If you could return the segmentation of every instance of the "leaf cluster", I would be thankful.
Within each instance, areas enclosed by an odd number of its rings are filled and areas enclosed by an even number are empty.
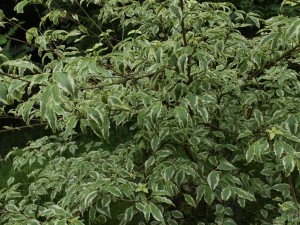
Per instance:
[[[32,62],[28,56],[17,59],[7,59],[0,64],[0,101],[6,105],[15,105],[9,113],[24,120],[28,126],[37,120],[46,124],[55,134],[31,142],[24,148],[15,148],[7,157],[13,157],[13,166],[16,171],[28,170],[29,184],[12,177],[7,181],[7,187],[0,191],[0,224],[112,224],[114,217],[118,217],[118,224],[266,224],[296,224],[300,221],[298,198],[299,177],[299,153],[300,133],[299,129],[300,61],[300,18],[278,15],[265,19],[252,11],[246,12],[227,2],[201,2],[193,0],[157,1],[74,0],[52,1],[22,0],[14,7],[20,14],[28,4],[43,4],[48,8],[40,22],[50,21],[51,25],[45,30],[33,26],[26,33],[27,42],[35,46],[41,59],[40,65]],[[240,29],[252,25],[260,30],[254,38],[247,38],[241,34]],[[250,213],[250,217],[242,218],[238,215],[240,211]],[[79,138],[83,135],[94,137],[88,142]],[[127,130],[129,134],[117,133],[121,128]],[[88,7],[95,9],[88,13]],[[114,143],[119,136],[120,143]]]

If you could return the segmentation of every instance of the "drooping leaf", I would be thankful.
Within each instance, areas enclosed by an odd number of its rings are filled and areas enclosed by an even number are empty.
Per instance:
[[[75,84],[73,78],[68,73],[64,72],[56,72],[53,74],[53,78],[54,80],[59,86],[61,88],[72,96],[74,96],[75,88]]]

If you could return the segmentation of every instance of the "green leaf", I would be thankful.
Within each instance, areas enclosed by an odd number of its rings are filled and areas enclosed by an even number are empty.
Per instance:
[[[285,123],[285,127],[288,132],[290,132],[290,133],[295,135],[297,133],[298,129],[298,120],[296,116],[294,115],[289,115]]]
[[[207,178],[207,181],[212,190],[214,190],[217,186],[219,184],[220,178],[219,179],[220,172],[216,171],[211,171],[213,172],[210,172]]]
[[[198,104],[198,96],[193,93],[189,92],[186,98],[188,104],[193,111],[196,112]]]
[[[177,65],[178,65],[179,70],[181,73],[185,73],[185,69],[187,66],[187,62],[188,58],[186,54],[181,55],[178,59]]]
[[[146,221],[148,222],[150,218],[150,214],[151,210],[150,209],[150,205],[149,204],[145,204],[143,212],[144,216]]]
[[[26,221],[26,225],[40,225],[40,222],[35,219],[30,219]]]
[[[24,13],[24,7],[28,4],[29,4],[30,1],[26,0],[23,0],[21,1],[17,4],[15,5],[14,10],[18,12],[16,13]]]
[[[73,97],[74,96],[75,88],[75,84],[73,79],[68,73],[64,72],[55,72],[53,75],[54,82],[55,81],[58,85],[59,87],[68,93]]]
[[[277,184],[273,185],[273,187],[272,188],[277,191],[282,192],[285,190],[289,190],[290,189],[290,185],[289,184],[281,183],[282,184]]]
[[[288,155],[284,157],[283,156],[282,161],[284,168],[286,176],[289,176],[290,174],[294,169],[295,165],[295,161],[293,156],[292,155]]]
[[[101,117],[102,121],[101,132],[104,138],[104,139],[108,141],[110,126],[110,122],[107,111],[102,111],[102,119]]]
[[[65,217],[69,217],[72,215],[64,209],[58,205],[52,205],[50,206],[49,207],[49,208],[55,215]]]
[[[256,200],[253,194],[250,193],[240,188],[236,187],[231,187],[231,190],[240,197],[244,199],[246,199],[250,201],[256,201]]]
[[[173,165],[170,165],[170,166],[164,169],[163,176],[164,180],[168,180],[172,179],[172,178],[175,173],[175,169]]]
[[[277,159],[279,159],[284,151],[284,149],[282,143],[279,141],[275,141],[274,146],[273,144],[274,148],[274,152]]]
[[[297,41],[299,44],[300,42],[300,19],[298,18],[296,19],[293,20],[293,21],[287,30],[286,29],[285,35],[287,40],[288,40],[294,37]]]
[[[6,86],[3,82],[0,81],[0,102],[1,102],[5,104],[9,104],[8,100],[7,96],[8,98],[8,90]]]
[[[154,204],[153,203],[149,202],[150,211],[155,220],[159,221],[163,223],[165,222],[164,219],[164,218],[160,209]]]
[[[90,106],[87,110],[87,115],[89,119],[89,123],[92,129],[99,137],[103,137],[106,140],[108,140],[110,127],[110,122],[109,120],[107,111],[102,110],[101,112],[99,109],[91,108]]]
[[[261,111],[257,110],[259,109],[254,109],[253,112],[255,118],[258,123],[259,124],[263,124],[264,119],[262,114]]]
[[[6,206],[5,204],[5,209],[10,212],[17,213],[19,212],[19,210],[15,205],[11,204],[7,204]]]
[[[206,191],[206,187],[203,185],[199,185],[196,190],[196,201],[198,205],[204,195]]]
[[[252,136],[253,135],[252,131],[248,130],[245,131],[239,134],[238,138],[236,139],[241,139],[248,136]]]
[[[153,198],[157,201],[161,203],[165,203],[169,205],[175,206],[173,202],[169,199],[165,197],[159,196],[153,196]]]
[[[124,220],[126,223],[131,221],[133,217],[134,213],[133,215],[133,206],[132,206],[128,208],[127,208],[124,215]]]
[[[197,206],[194,199],[193,199],[191,195],[187,194],[184,194],[185,201],[190,205],[195,208],[197,207]]]
[[[54,132],[56,131],[57,121],[56,115],[55,114],[51,107],[52,106],[49,106],[46,108],[45,117],[47,120],[51,128]]]
[[[282,141],[275,141],[274,146],[274,152],[278,160],[280,158],[284,151],[285,152],[288,154],[293,154],[295,153],[295,149],[290,145]]]
[[[65,132],[65,136],[68,137],[72,132],[72,131],[75,127],[78,121],[77,117],[73,115],[74,116],[72,116],[68,118],[67,119],[66,127]]]
[[[23,119],[26,123],[27,124],[31,123],[30,122],[29,116],[30,116],[32,110],[35,103],[34,101],[29,101],[25,102],[22,106],[22,117]]]
[[[156,135],[155,134],[151,140],[151,147],[153,151],[156,151],[158,147],[160,142],[160,138]]]
[[[149,168],[153,165],[155,161],[155,157],[153,156],[151,156],[145,163],[145,172],[147,172]]]
[[[161,112],[162,108],[162,103],[160,102],[156,102],[153,106],[150,111],[150,117],[153,123],[157,123],[156,122]]]
[[[180,126],[183,127],[187,127],[188,123],[189,116],[185,108],[178,106],[176,106],[175,109],[176,115]]]
[[[84,204],[85,208],[88,208],[91,204],[97,195],[98,193],[98,191],[93,191],[91,192],[86,196],[84,200]]]
[[[74,220],[76,221],[72,221],[70,225],[84,225],[84,223],[78,220]]]
[[[205,186],[205,190],[204,199],[206,201],[208,205],[211,205],[213,202],[215,198],[215,194],[212,189],[208,186]]]
[[[295,142],[300,143],[300,139],[296,136],[287,131],[283,129],[279,130],[282,132],[279,134],[286,138]]]
[[[254,158],[256,152],[260,150],[260,140],[257,141],[250,145],[247,151],[245,156],[246,158],[247,163],[250,163]]]
[[[41,69],[33,63],[29,61],[19,60],[8,60],[10,61],[6,61],[1,64],[7,66],[12,67],[26,69],[30,70],[33,74],[36,71],[40,73],[42,73]]]
[[[183,214],[181,214],[183,213],[177,210],[173,210],[175,211],[171,211],[172,218],[173,217],[177,219],[184,218]]]
[[[106,190],[108,192],[113,195],[117,197],[122,197],[123,196],[121,191],[116,187],[110,186],[111,187],[107,187]]]
[[[230,187],[226,187],[222,190],[221,195],[222,200],[227,201],[231,196],[231,192],[232,194]]]
[[[230,163],[228,161],[224,161],[221,163],[220,164],[217,168],[219,170],[233,170],[237,168],[235,167]]]
[[[183,18],[182,17],[182,13],[179,7],[173,4],[170,6],[170,11],[179,19]]]
[[[209,123],[209,114],[206,108],[204,107],[198,107],[198,111],[202,117],[205,123]]]

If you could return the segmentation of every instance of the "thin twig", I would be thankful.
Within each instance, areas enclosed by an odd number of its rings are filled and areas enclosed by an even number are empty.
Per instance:
[[[35,126],[38,126],[47,125],[47,123],[41,123],[39,124],[35,124],[23,126],[17,127],[10,129],[4,130],[0,130],[0,133],[9,132],[15,131],[18,130],[27,128],[31,128]]]
[[[140,79],[153,76],[160,73],[162,71],[158,71],[151,73],[147,74],[139,75],[141,76],[131,77],[133,76],[124,77],[122,80],[110,83],[104,84],[103,83],[101,84],[89,87],[76,88],[76,90],[84,90],[95,89],[100,88],[100,89],[104,87],[116,85],[121,84],[123,84],[130,80],[135,80],[135,81]]]
[[[286,59],[292,55],[292,53],[297,52],[300,48],[300,46],[297,45],[292,48],[285,51],[281,56],[277,58],[272,61],[269,61],[266,65],[261,68],[250,73],[246,79],[246,80],[250,80],[257,77],[266,69],[270,68],[274,66],[279,62],[284,59]]]
[[[4,76],[14,79],[16,79],[27,83],[31,83],[31,82],[25,79],[6,73],[2,72],[0,72],[0,77],[1,75]]]

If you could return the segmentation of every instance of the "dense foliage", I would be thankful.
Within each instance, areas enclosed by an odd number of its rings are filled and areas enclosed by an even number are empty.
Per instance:
[[[54,134],[30,142],[26,147],[12,149],[5,159],[12,159],[14,171],[7,181],[7,186],[0,191],[0,224],[86,225],[91,224],[233,224],[300,224],[300,204],[298,204],[300,180],[300,131],[298,127],[300,98],[300,34],[299,1],[272,1],[275,5],[270,9],[267,0],[252,5],[250,1],[226,2],[222,1],[170,0],[161,1],[153,0],[138,1],[132,0],[23,0],[16,3],[15,10],[23,14],[25,7],[37,6],[43,10],[38,26],[26,30],[26,43],[34,48],[38,57],[31,59],[32,48],[24,55],[12,56],[0,51],[0,98],[2,115],[20,118],[28,125],[40,123],[49,127]],[[0,10],[0,25],[5,26],[20,24],[16,19],[5,16],[5,11]]]

